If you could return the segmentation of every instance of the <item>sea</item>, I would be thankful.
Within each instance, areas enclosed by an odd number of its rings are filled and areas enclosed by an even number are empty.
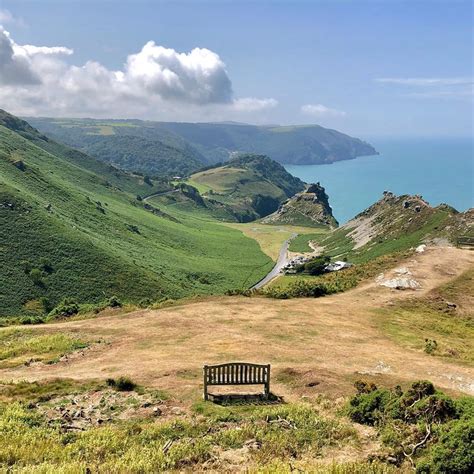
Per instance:
[[[419,194],[433,206],[443,203],[447,203],[460,211],[464,211],[474,206],[474,138],[454,138],[452,139],[376,139],[368,140],[380,154],[372,156],[360,157],[353,160],[341,161],[327,165],[286,165],[285,168],[292,174],[309,183],[319,182],[325,187],[333,213],[339,223],[343,224],[381,198],[384,191],[390,191],[396,194]]]

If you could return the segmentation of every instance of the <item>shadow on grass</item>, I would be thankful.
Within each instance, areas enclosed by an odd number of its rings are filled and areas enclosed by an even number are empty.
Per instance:
[[[209,394],[209,400],[216,404],[224,406],[253,405],[274,405],[281,404],[285,403],[283,397],[271,393],[267,396],[260,394]]]

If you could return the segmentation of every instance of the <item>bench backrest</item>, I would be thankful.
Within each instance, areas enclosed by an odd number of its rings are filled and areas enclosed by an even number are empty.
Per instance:
[[[241,385],[264,384],[269,384],[270,376],[270,365],[264,365],[238,362],[236,363],[229,363],[217,365],[204,366],[204,381],[206,385]]]

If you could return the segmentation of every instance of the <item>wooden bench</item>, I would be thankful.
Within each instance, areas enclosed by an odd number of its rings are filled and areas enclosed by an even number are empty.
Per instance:
[[[260,384],[264,385],[264,397],[268,398],[270,391],[270,364],[266,365],[238,362],[230,363],[216,365],[206,365],[203,367],[204,385],[204,401],[209,399],[208,387],[220,385],[255,385]]]

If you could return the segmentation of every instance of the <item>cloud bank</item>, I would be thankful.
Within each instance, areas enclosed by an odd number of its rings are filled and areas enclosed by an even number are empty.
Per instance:
[[[375,81],[381,83],[386,83],[403,85],[420,86],[435,86],[442,85],[440,86],[451,85],[465,85],[474,84],[473,78],[463,77],[458,77],[456,78],[376,78]]]
[[[387,77],[383,78],[376,78],[374,82],[385,84],[400,86],[408,88],[409,92],[402,94],[406,97],[434,99],[444,99],[469,98],[474,95],[474,78],[470,77],[434,77],[412,78],[404,78]]]
[[[301,107],[301,112],[305,114],[310,115],[314,117],[325,118],[329,118],[344,117],[348,114],[346,112],[331,108],[321,104],[306,104]]]
[[[231,81],[224,63],[217,53],[205,48],[197,48],[185,53],[161,46],[152,41],[147,42],[138,53],[129,55],[120,70],[110,70],[97,61],[87,61],[83,66],[69,65],[64,57],[73,55],[73,50],[63,46],[52,47],[17,44],[6,30],[0,26],[0,100],[5,108],[19,114],[32,115],[133,116],[174,119],[206,118],[260,112],[276,106],[277,100],[269,98],[235,98]]]

